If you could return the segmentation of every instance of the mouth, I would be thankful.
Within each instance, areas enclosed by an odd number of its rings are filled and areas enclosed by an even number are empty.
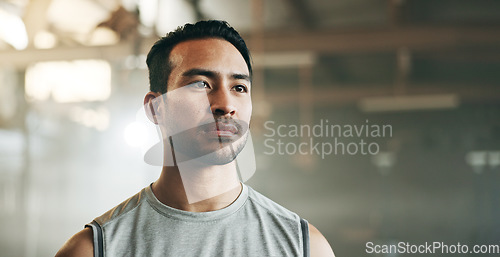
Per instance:
[[[218,136],[226,137],[235,135],[239,133],[239,129],[233,124],[221,123],[217,122],[215,123],[216,127],[216,130],[211,132],[216,132]]]
[[[231,120],[226,121],[218,121],[205,125],[202,131],[206,136],[210,138],[215,138],[236,139],[240,137],[243,133],[242,125],[240,125],[237,121]]]

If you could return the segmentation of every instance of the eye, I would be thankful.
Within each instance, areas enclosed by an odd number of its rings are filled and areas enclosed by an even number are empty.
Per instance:
[[[234,87],[233,86],[233,90],[234,90],[239,93],[244,93],[248,92],[248,90],[246,86],[242,85],[238,85]]]
[[[195,89],[205,89],[210,88],[209,84],[207,82],[203,81],[198,81],[187,85],[187,87],[189,87]]]

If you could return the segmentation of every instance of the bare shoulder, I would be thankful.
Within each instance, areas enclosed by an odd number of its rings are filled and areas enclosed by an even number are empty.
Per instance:
[[[93,257],[93,233],[91,228],[85,228],[71,237],[61,248],[57,253],[55,257],[70,257],[68,256],[77,257]]]
[[[326,239],[317,228],[310,224],[309,225],[310,249],[311,257],[335,257],[335,256],[332,249],[330,245]]]

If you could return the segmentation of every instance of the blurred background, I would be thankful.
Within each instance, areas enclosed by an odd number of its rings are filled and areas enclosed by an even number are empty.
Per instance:
[[[251,49],[255,70],[253,97],[254,108],[252,129],[257,165],[257,172],[248,182],[252,187],[307,219],[322,231],[338,256],[399,256],[365,254],[365,243],[388,244],[404,241],[414,244],[436,241],[452,244],[499,244],[500,236],[500,59],[500,0],[334,0],[40,0],[0,0],[0,256],[9,257],[53,256],[66,240],[93,219],[151,183],[160,174],[160,168],[145,164],[139,148],[134,147],[141,136],[131,125],[148,89],[145,56],[158,37],[182,24],[203,19],[225,19],[240,32]],[[275,121],[274,125],[314,125],[323,121],[340,125],[378,124],[392,126],[392,135],[378,138],[338,138],[344,143],[363,140],[378,144],[377,154],[330,154],[323,159],[316,154],[270,153],[265,140],[281,140],[286,144],[306,142],[311,138],[266,136],[265,121]],[[316,142],[335,142],[333,137],[319,137]]]

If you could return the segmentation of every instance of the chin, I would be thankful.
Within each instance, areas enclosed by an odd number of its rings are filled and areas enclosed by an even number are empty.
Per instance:
[[[235,141],[226,142],[221,144],[218,142],[205,142],[204,144],[188,144],[191,146],[187,152],[185,147],[182,155],[188,158],[184,161],[186,161],[195,159],[200,162],[209,165],[224,165],[229,163],[233,161],[243,149],[247,141],[248,134],[244,136]],[[198,145],[198,147],[194,146]]]
[[[233,155],[231,151],[227,151],[223,149],[216,152],[202,156],[196,159],[198,161],[205,164],[210,165],[224,165],[230,163],[236,158],[237,154]]]

